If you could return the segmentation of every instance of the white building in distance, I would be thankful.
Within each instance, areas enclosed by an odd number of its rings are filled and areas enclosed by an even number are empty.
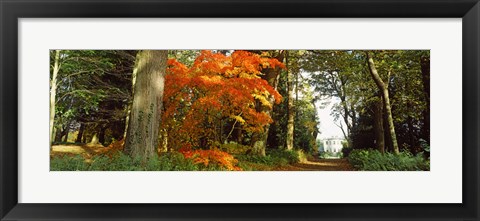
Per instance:
[[[337,153],[342,151],[344,139],[342,139],[337,137],[333,137],[331,138],[323,139],[322,141],[323,147],[320,148],[320,152],[326,152]]]

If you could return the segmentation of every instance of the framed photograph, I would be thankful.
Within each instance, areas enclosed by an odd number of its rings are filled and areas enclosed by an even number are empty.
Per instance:
[[[0,0],[1,27],[0,122],[1,171],[0,220],[101,220],[106,219],[151,220],[271,220],[275,219],[310,220],[479,220],[479,148],[478,135],[480,6],[477,0],[355,1],[342,0],[282,1],[192,1],[134,0],[116,1],[61,0],[15,1]]]

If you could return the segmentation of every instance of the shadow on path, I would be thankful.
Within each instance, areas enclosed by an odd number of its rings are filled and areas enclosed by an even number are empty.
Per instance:
[[[313,160],[309,160],[309,161],[286,166],[275,169],[275,170],[286,171],[353,171],[354,169],[350,164],[347,159],[315,159]]]

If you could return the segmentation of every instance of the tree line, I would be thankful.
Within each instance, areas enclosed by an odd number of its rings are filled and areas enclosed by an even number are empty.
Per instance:
[[[184,148],[203,149],[215,148],[231,142],[250,147],[249,154],[264,155],[267,148],[302,149],[308,152],[314,152],[318,149],[317,142],[319,120],[316,111],[322,99],[335,97],[340,100],[332,112],[336,119],[344,122],[339,125],[352,148],[369,148],[374,147],[383,152],[388,151],[396,153],[403,149],[418,153],[421,140],[429,143],[429,51],[386,50],[382,51],[322,50],[151,50],[136,51],[116,50],[50,50],[50,139],[55,143],[68,141],[68,134],[72,132],[76,134],[75,142],[107,145],[114,141],[124,140],[124,152],[131,156],[146,159],[155,154]]]

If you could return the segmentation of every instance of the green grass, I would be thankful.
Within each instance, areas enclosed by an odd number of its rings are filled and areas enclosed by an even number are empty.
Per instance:
[[[52,157],[50,164],[50,170],[53,171],[183,171],[206,170],[222,170],[214,165],[207,167],[195,164],[190,159],[185,159],[181,153],[168,153],[151,158],[143,164],[140,159],[134,159],[124,154],[119,152],[111,158],[103,155],[94,156],[89,160],[85,160],[82,156],[78,155],[73,157],[69,156]]]
[[[203,164],[195,164],[191,159],[185,159],[183,155],[177,152],[165,153],[160,156],[156,156],[150,159],[146,162],[142,163],[140,159],[134,159],[129,156],[119,152],[111,157],[103,155],[98,155],[94,156],[90,159],[86,160],[80,155],[72,156],[67,155],[52,157],[50,163],[50,170],[53,171],[221,171],[226,170],[212,163],[205,167]],[[235,158],[238,159],[238,166],[245,171],[271,170],[275,168],[297,163],[307,155],[294,151],[276,149],[274,150],[267,150],[266,156],[235,154]]]

